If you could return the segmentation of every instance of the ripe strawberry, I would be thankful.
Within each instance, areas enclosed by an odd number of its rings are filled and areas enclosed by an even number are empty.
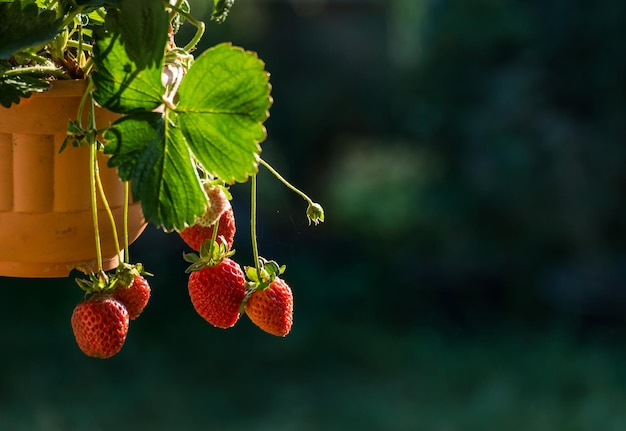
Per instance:
[[[146,279],[140,275],[135,275],[135,276],[130,286],[122,286],[118,287],[113,291],[112,296],[124,305],[128,311],[129,317],[132,320],[136,319],[142,312],[150,299],[151,289]]]
[[[252,293],[246,302],[244,307],[246,313],[251,320],[255,324],[264,331],[277,336],[286,336],[290,331],[293,321],[293,296],[290,288],[285,281],[278,277],[276,277],[267,288],[256,290]]]
[[[207,240],[212,238],[214,225],[208,226],[203,226],[196,224],[182,230],[179,234],[184,241],[192,248],[197,251],[199,251],[202,244]],[[236,229],[234,214],[231,206],[223,212],[219,219],[217,235],[218,242],[221,243],[220,236],[224,238],[228,250],[230,250],[232,246]]]
[[[109,358],[120,351],[125,341],[129,326],[129,315],[124,305],[109,295],[103,294],[95,294],[75,306],[71,319],[71,324],[76,341],[80,349],[88,356],[100,358]]]
[[[229,258],[225,258],[220,262],[212,266],[205,266],[198,270],[191,273],[188,282],[188,289],[192,304],[199,315],[216,327],[225,329],[233,326],[239,318],[240,306],[246,294],[246,284],[244,274],[239,264]]]

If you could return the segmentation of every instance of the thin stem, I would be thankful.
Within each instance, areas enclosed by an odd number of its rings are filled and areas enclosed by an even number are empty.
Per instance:
[[[65,73],[56,66],[31,66],[29,67],[20,67],[9,70],[2,72],[1,76],[8,76],[21,75],[25,73],[31,73],[52,74],[56,76],[60,76]]]
[[[188,22],[197,28],[197,30],[193,37],[190,41],[183,49],[187,52],[194,48],[203,35],[205,30],[205,24],[192,16],[187,12],[183,11],[178,5],[170,5],[169,7],[175,12],[179,14],[185,18]]]
[[[214,223],[213,228],[213,230],[211,240],[208,250],[207,251],[209,257],[212,261],[214,253],[213,250],[215,246],[217,238],[217,234],[219,226],[219,219]]]
[[[91,95],[91,91],[94,89],[94,85],[91,79],[88,79],[87,83],[87,87],[83,95],[79,104],[77,116],[77,120],[78,124],[82,127],[82,120],[84,108],[87,100]],[[91,113],[94,114],[91,120],[91,124],[94,131],[96,128],[95,119],[94,104],[93,99],[91,99]],[[96,140],[94,136],[93,142],[90,141],[90,145],[92,142],[95,145]]]
[[[29,59],[32,61],[36,62],[39,66],[34,66],[37,67],[41,67],[41,65],[45,64],[52,65],[51,60],[35,53],[26,51],[21,51],[19,54],[20,57],[24,57]]]
[[[90,188],[91,200],[92,214],[95,238],[96,253],[97,259],[98,271],[102,271],[103,267],[101,247],[99,228],[96,191],[96,164],[97,151],[95,142],[90,142],[89,144],[90,160],[89,169],[90,167]],[[93,139],[89,139],[93,141]]]
[[[287,187],[294,192],[304,199],[308,204],[306,212],[307,217],[309,221],[309,224],[313,223],[316,225],[320,222],[324,222],[324,211],[321,205],[317,203],[312,201],[306,194],[294,186],[290,183],[265,161],[259,157],[259,163],[267,169],[279,180]]]
[[[251,231],[252,249],[254,262],[257,275],[257,280],[260,281],[261,279],[261,275],[259,257],[257,239],[256,225],[257,213],[257,176],[253,175],[251,178],[251,215],[250,219],[251,223]]]
[[[77,51],[78,63],[82,68],[83,58],[83,28],[82,23],[79,23],[78,28],[78,42]]]
[[[129,191],[129,182],[125,180],[124,185],[124,201],[123,216],[124,252],[124,260],[126,263],[130,263],[129,250],[129,242],[128,219],[130,194]]]
[[[115,220],[113,213],[106,197],[99,172],[99,168],[97,162],[95,168],[96,178],[95,176],[99,195],[103,203],[105,210],[110,222],[112,227],[112,231],[114,242],[118,255],[118,259],[120,263],[123,261],[120,250],[119,242]]]
[[[172,10],[170,13],[169,19],[172,20],[174,17],[175,13],[179,13],[175,10],[178,9],[180,9],[184,0],[177,0],[175,4],[171,4],[171,2],[170,2],[167,4],[171,7],[173,6]]]
[[[84,6],[80,6],[82,7],[79,7],[72,13],[66,16],[64,20],[59,27],[60,29],[65,28],[69,26],[72,21],[74,21],[75,17],[82,13],[83,9],[84,11]]]
[[[97,126],[95,116],[95,103],[93,97],[91,97],[90,110],[89,116],[90,122],[89,126],[93,133],[90,133],[91,147],[95,149],[93,172],[93,175],[96,183],[97,189],[111,224],[116,253],[118,254],[118,262],[123,262],[120,253],[119,241],[115,221],[115,219],[105,194],[100,175],[99,168],[97,161],[97,139],[96,134]],[[92,81],[90,79],[88,87],[91,89],[92,85]]]
[[[82,36],[78,41],[74,40],[68,40],[67,44],[69,47],[76,48],[81,52],[86,50],[92,52],[93,50],[93,45],[87,43],[83,41]]]
[[[265,161],[259,157],[259,163],[267,169],[279,180],[287,187],[294,192],[300,196],[310,204],[313,204],[313,201],[303,192],[294,186],[290,183],[283,177],[272,167]]]
[[[86,77],[87,76],[91,73],[90,72],[94,65],[93,59],[94,58],[90,56],[82,67],[83,73]]]

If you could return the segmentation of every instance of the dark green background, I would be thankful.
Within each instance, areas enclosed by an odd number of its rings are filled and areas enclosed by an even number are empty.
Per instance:
[[[188,250],[177,236],[150,229],[133,245],[132,254],[152,272],[153,297],[142,318],[133,322],[123,351],[106,362],[85,357],[74,344],[68,317],[82,294],[72,280],[32,280],[0,279],[3,295],[0,305],[0,430],[8,430],[340,430],[431,431],[492,430],[626,430],[625,256],[626,68],[626,3],[615,1],[509,0],[417,1],[297,0],[267,1],[238,0],[224,25],[208,24],[204,47],[227,40],[259,53],[271,74],[274,100],[263,157],[326,208],[327,222],[310,228],[304,215],[306,205],[263,170],[259,177],[259,238],[262,255],[288,265],[285,277],[295,291],[295,325],[285,340],[262,333],[244,317],[232,330],[216,330],[195,314],[187,296],[182,253]],[[232,187],[238,226],[235,258],[250,265],[248,183]],[[204,4],[192,3],[200,15]]]

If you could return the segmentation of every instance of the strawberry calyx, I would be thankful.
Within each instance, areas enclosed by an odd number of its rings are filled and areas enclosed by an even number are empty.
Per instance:
[[[146,271],[141,263],[132,264],[126,263],[121,263],[117,268],[113,275],[109,275],[102,270],[88,275],[88,279],[76,278],[75,280],[78,285],[85,293],[89,295],[98,293],[109,294],[121,287],[127,287],[131,286],[136,276],[150,276],[154,275]]]
[[[286,268],[286,265],[279,265],[275,260],[268,260],[262,257],[258,257],[258,265],[254,267],[249,266],[243,267],[247,278],[251,281],[248,284],[250,290],[264,290],[273,282],[276,277],[283,274]]]
[[[198,271],[207,266],[214,266],[221,262],[226,258],[235,254],[235,250],[229,250],[228,245],[223,237],[219,237],[219,241],[212,239],[207,240],[201,245],[199,254],[193,253],[183,253],[183,259],[190,264],[185,271],[187,273]]]
[[[247,283],[246,294],[240,305],[240,313],[244,313],[246,303],[253,293],[259,290],[266,290],[274,280],[285,271],[286,267],[285,265],[279,265],[275,260],[268,260],[260,256],[259,255],[257,266],[244,266],[244,272],[248,281]]]
[[[117,280],[109,277],[104,271],[101,270],[97,273],[93,273],[89,274],[89,278],[87,279],[76,278],[75,280],[79,287],[89,295],[97,293],[109,293],[116,289]]]
[[[114,279],[114,287],[130,287],[133,283],[136,277],[141,276],[153,276],[153,274],[147,272],[141,263],[132,264],[126,263],[121,263],[117,268],[112,278]]]

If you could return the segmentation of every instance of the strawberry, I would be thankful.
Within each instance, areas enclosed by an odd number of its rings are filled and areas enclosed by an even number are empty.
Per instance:
[[[239,264],[229,258],[225,258],[216,264],[204,266],[199,270],[191,272],[188,282],[188,290],[193,306],[200,316],[216,327],[225,329],[234,326],[240,315],[240,306],[246,294],[246,283],[244,274]]]
[[[202,244],[207,240],[212,238],[214,225],[208,226],[203,226],[199,224],[195,224],[180,231],[179,234],[184,241],[194,250],[199,251]],[[231,206],[229,206],[220,217],[217,233],[218,242],[222,242],[220,237],[223,237],[227,250],[231,249],[234,239],[235,231],[236,231],[234,214]]]
[[[285,281],[277,276],[266,288],[253,291],[246,302],[244,308],[246,313],[252,322],[264,331],[277,336],[286,336],[290,331],[293,321],[293,296],[290,288]]]
[[[146,279],[142,276],[137,274],[129,286],[119,286],[113,291],[112,296],[124,305],[128,311],[129,317],[132,320],[136,319],[142,312],[150,299],[151,289]]]
[[[230,203],[223,188],[219,186],[210,185],[210,183],[205,183],[204,188],[208,198],[208,205],[204,214],[195,220],[195,224],[203,226],[212,226],[226,210],[230,207]]]
[[[120,351],[125,341],[129,326],[129,315],[124,305],[109,295],[100,293],[92,295],[75,306],[71,319],[71,324],[76,341],[80,349],[88,356],[100,358],[109,358]]]

